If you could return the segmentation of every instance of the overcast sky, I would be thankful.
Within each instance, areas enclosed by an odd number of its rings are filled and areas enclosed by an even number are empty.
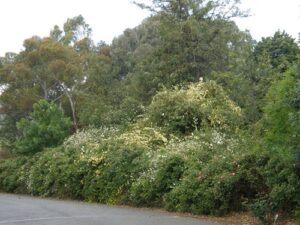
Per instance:
[[[0,8],[0,26],[2,31],[0,41],[0,56],[2,56],[7,52],[19,52],[22,48],[22,44],[25,39],[35,35],[43,37],[48,36],[49,32],[56,24],[62,27],[63,23],[69,18],[82,14],[86,21],[93,28],[93,40],[96,42],[103,40],[110,43],[113,38],[121,34],[124,29],[128,28],[132,28],[140,24],[142,20],[148,16],[148,13],[131,4],[131,0],[28,0],[2,0]],[[256,40],[260,40],[261,37],[271,36],[278,30],[284,30],[295,38],[297,38],[300,31],[300,0],[242,0],[242,9],[250,8],[252,16],[245,19],[241,19],[236,21],[242,30],[248,29]]]

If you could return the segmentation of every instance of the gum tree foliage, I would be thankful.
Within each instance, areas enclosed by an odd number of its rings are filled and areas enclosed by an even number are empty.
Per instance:
[[[30,119],[22,119],[17,123],[17,127],[22,135],[17,139],[16,145],[18,153],[25,154],[32,154],[42,150],[47,147],[54,147],[62,143],[65,137],[69,135],[71,123],[70,119],[64,116],[63,112],[59,109],[57,105],[53,103],[49,103],[45,100],[41,100],[33,105],[33,111],[30,115]]]
[[[80,93],[78,97],[78,110],[79,122],[83,125],[90,125],[97,126],[126,124],[135,121],[137,115],[142,114],[142,105],[140,101],[132,96],[138,95],[138,89],[133,87],[131,77],[133,72],[140,62],[150,55],[154,48],[159,42],[159,36],[157,31],[157,27],[159,22],[157,17],[149,17],[142,24],[132,29],[126,29],[123,34],[113,40],[112,44],[108,45],[104,43],[99,43],[96,49],[86,54],[86,58],[85,83],[80,86]],[[139,94],[143,95],[140,91]]]
[[[80,15],[69,19],[65,22],[63,26],[63,30],[60,29],[59,26],[55,25],[53,29],[51,30],[50,35],[51,38],[58,42],[60,42],[66,45],[70,45],[73,46],[80,41],[83,40],[87,41],[90,37],[92,30],[89,25],[85,21],[84,16]]]
[[[16,135],[16,129],[15,124],[21,117],[27,117],[32,110],[32,105],[41,98],[57,102],[64,107],[65,111],[72,115],[74,131],[78,129],[78,121],[76,109],[76,93],[80,85],[87,75],[87,70],[86,53],[92,50],[93,44],[90,38],[91,29],[82,16],[78,16],[67,20],[62,31],[57,25],[51,32],[49,38],[42,38],[35,36],[24,41],[24,48],[26,49],[19,54],[9,54],[1,60],[3,65],[1,72],[1,86],[7,87],[6,88],[0,98],[1,109],[8,118],[0,130],[6,130],[12,138]]]
[[[14,62],[5,66],[1,71],[3,85],[7,87],[0,98],[5,114],[9,114],[11,112],[20,112],[22,117],[26,117],[32,109],[32,105],[40,99],[50,100],[59,102],[64,105],[65,109],[70,110],[73,120],[74,128],[77,129],[77,121],[75,105],[76,105],[74,91],[83,79],[83,75],[79,57],[72,47],[62,45],[61,43],[56,42],[49,38],[42,39],[38,37],[33,37],[24,41],[25,50],[20,53]],[[69,102],[66,104],[63,102]]]

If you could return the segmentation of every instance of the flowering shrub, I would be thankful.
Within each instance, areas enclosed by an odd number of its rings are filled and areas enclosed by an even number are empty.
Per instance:
[[[178,155],[174,154],[170,154],[160,158],[158,162],[152,162],[152,166],[135,181],[132,186],[130,190],[130,199],[132,203],[137,205],[158,206],[162,206],[162,196],[172,190],[176,186],[183,174],[185,169],[185,161]]]
[[[232,102],[227,96],[221,87],[212,81],[207,82],[201,82],[194,84],[192,84],[185,89],[164,90],[155,95],[152,102],[146,111],[146,116],[150,123],[163,128],[168,133],[183,134],[187,134],[205,127],[217,128],[225,130],[231,128],[236,127],[242,119],[241,109]]]
[[[82,187],[81,180],[85,172],[82,167],[78,161],[78,155],[76,151],[72,151],[61,148],[56,148],[54,149],[49,149],[43,152],[39,155],[35,157],[35,161],[27,171],[28,172],[23,175],[27,176],[26,180],[27,188],[28,192],[33,195],[44,196],[69,197],[67,198],[81,198],[81,191]]]
[[[101,142],[102,141],[107,140],[111,138],[115,138],[121,132],[116,128],[112,127],[108,127],[94,128],[91,127],[80,131],[81,132],[76,133],[69,137],[64,141],[63,146],[66,148],[80,148],[85,145],[90,143],[91,144],[96,144]]]
[[[216,131],[209,131],[205,132],[200,132],[184,139],[185,140],[175,139],[170,140],[166,146],[158,151],[152,152],[152,156],[150,157],[151,163],[148,170],[139,177],[133,184],[130,190],[131,202],[138,205],[163,206],[170,209],[168,197],[177,189],[182,186],[186,178],[190,176],[189,171],[197,170],[196,178],[199,178],[200,171],[209,165],[218,165],[219,161],[226,162],[234,159],[235,155],[240,155],[241,153],[237,153],[238,146],[242,145],[238,142],[237,142],[235,137],[231,137]],[[185,191],[194,190],[187,186],[184,186]],[[187,193],[186,196],[193,196],[196,194]],[[170,199],[177,199],[173,195]],[[206,189],[202,189],[207,195]],[[186,211],[191,211],[191,209],[186,209]]]
[[[296,165],[285,159],[269,155],[261,151],[255,152],[251,149],[253,144],[251,136],[238,129],[239,122],[242,118],[240,111],[226,96],[220,87],[213,82],[201,83],[191,85],[186,89],[160,92],[149,107],[145,116],[136,123],[125,130],[120,130],[112,127],[90,128],[81,131],[66,139],[60,147],[45,150],[36,154],[30,158],[22,157],[10,160],[0,161],[0,190],[27,193],[35,195],[46,196],[66,197],[111,204],[128,204],[142,206],[156,206],[175,211],[191,212],[197,214],[212,214],[223,215],[230,212],[250,209],[255,215],[267,224],[276,215],[286,211],[290,212],[298,207],[300,194],[299,175]]]
[[[126,202],[127,200],[126,192],[130,188],[131,184],[148,166],[148,155],[144,154],[145,150],[141,145],[128,144],[117,138],[110,137],[110,134],[118,131],[104,128],[100,130],[93,129],[81,132],[66,140],[63,147],[45,150],[26,162],[24,166],[19,168],[20,177],[16,178],[14,184],[18,185],[17,181],[22,181],[25,185],[26,192],[34,195],[64,197],[107,203]],[[15,191],[17,187],[14,186],[7,191]],[[13,170],[13,174],[17,173]]]
[[[227,158],[219,159],[211,159],[204,167],[200,168],[195,165],[187,170],[179,185],[175,187],[172,191],[164,196],[164,206],[170,210],[191,212],[197,214],[213,214],[222,215],[232,211],[238,211],[243,209],[243,204],[249,200],[253,199],[261,188],[261,178],[255,166],[255,162],[246,156],[244,156],[230,162]]]
[[[136,126],[132,129],[122,134],[117,138],[122,141],[126,144],[131,144],[143,146],[149,149],[149,150],[158,148],[161,146],[165,146],[168,142],[168,140],[163,133],[159,128],[146,127],[140,126]]]
[[[288,165],[283,159],[277,158],[247,150],[250,145],[247,137],[240,133],[224,133],[218,130],[207,129],[182,138],[174,137],[165,142],[140,141],[147,135],[153,135],[154,141],[157,136],[154,132],[142,131],[138,132],[134,129],[124,133],[113,129],[102,128],[83,131],[66,140],[62,147],[45,150],[30,158],[24,157],[8,160],[0,161],[0,190],[11,192],[19,192],[42,196],[48,196],[65,197],[112,204],[127,204],[165,207],[167,210],[190,212],[197,214],[216,214],[221,215],[234,211],[251,209],[253,213],[267,224],[269,219],[285,211],[291,211],[297,207],[299,203],[297,198],[300,188],[296,167],[292,164]],[[134,134],[140,135],[134,143]]]
[[[86,200],[107,203],[122,203],[127,201],[127,192],[130,187],[132,182],[148,167],[147,157],[143,154],[144,150],[141,146],[131,145],[127,145],[116,140],[115,142],[103,143],[100,147],[97,152],[94,153],[92,157],[88,157],[86,162],[89,169],[83,180],[83,184],[84,184],[82,192],[83,196]],[[85,160],[84,158],[80,160]]]

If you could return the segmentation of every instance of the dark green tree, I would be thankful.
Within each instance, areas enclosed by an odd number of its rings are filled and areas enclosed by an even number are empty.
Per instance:
[[[292,65],[297,61],[298,56],[300,53],[300,49],[295,39],[285,32],[277,31],[272,37],[262,38],[262,41],[258,42],[254,50],[254,54],[257,61],[260,61],[264,57],[268,57],[273,68],[280,72],[284,72]]]
[[[189,1],[163,1],[152,1],[152,6],[139,5],[147,8],[153,11],[158,22],[157,29],[159,36],[159,40],[158,44],[150,54],[136,65],[129,79],[132,85],[131,90],[137,90],[133,95],[143,102],[149,103],[152,96],[163,86],[170,87],[174,85],[185,85],[191,82],[197,82],[201,78],[207,79],[212,71],[228,71],[230,60],[233,52],[242,41],[236,37],[240,36],[240,32],[236,25],[230,19],[233,17],[243,15],[238,9],[238,1],[201,1],[197,0]]]
[[[69,135],[70,131],[71,123],[70,119],[64,116],[63,112],[59,109],[57,105],[53,103],[49,103],[45,100],[41,100],[33,105],[33,111],[30,116],[30,119],[22,119],[16,124],[21,134],[21,136],[17,139],[16,146],[17,147],[16,152],[22,154],[33,154],[42,150],[47,147],[53,147],[57,146],[62,143],[65,137]]]

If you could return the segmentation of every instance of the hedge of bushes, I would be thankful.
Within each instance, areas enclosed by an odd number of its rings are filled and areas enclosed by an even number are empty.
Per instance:
[[[50,196],[62,198],[69,198],[111,204],[128,204],[138,206],[149,206],[162,207],[172,211],[189,212],[197,214],[206,214],[223,215],[235,211],[251,210],[254,214],[265,222],[272,221],[275,214],[292,213],[299,205],[299,172],[295,165],[278,158],[263,154],[253,153],[245,150],[247,143],[243,143],[242,138],[236,135],[228,136],[222,135],[216,131],[199,133],[184,140],[173,140],[165,144],[157,145],[156,149],[150,149],[143,143],[131,143],[127,141],[128,135],[120,135],[116,138],[101,136],[100,133],[118,133],[118,131],[92,129],[88,131],[84,131],[68,139],[63,146],[46,150],[29,158],[24,156],[0,162],[0,190],[8,192],[23,193],[39,196]],[[97,135],[92,143],[90,139],[93,135]],[[141,136],[145,135],[140,131]]]
[[[272,224],[277,213],[280,218],[287,214],[291,215],[300,207],[300,174],[299,163],[290,156],[286,157],[268,150],[268,145],[259,142],[240,129],[241,121],[243,117],[241,110],[227,97],[221,87],[212,82],[201,82],[182,89],[164,90],[156,95],[143,116],[137,122],[122,130],[115,128],[91,128],[77,133],[65,140],[63,144],[57,147],[45,149],[33,155],[21,156],[11,159],[0,161],[0,191],[23,193],[40,196],[50,196],[113,204],[127,204],[137,206],[161,207],[171,211],[190,212],[197,214],[225,215],[231,212],[249,210],[266,224]],[[259,149],[254,150],[253,146]]]

